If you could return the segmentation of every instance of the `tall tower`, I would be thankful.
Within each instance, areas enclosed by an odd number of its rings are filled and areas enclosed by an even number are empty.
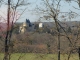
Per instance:
[[[39,23],[39,28],[42,28],[43,27],[43,23]]]

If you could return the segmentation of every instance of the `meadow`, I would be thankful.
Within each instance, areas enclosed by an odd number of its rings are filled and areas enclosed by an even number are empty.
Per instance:
[[[57,54],[45,54],[33,53],[13,53],[12,55],[11,53],[10,60],[58,60]],[[72,54],[70,60],[79,60],[78,55],[79,54]],[[68,55],[64,54],[61,54],[61,60],[67,60]],[[0,60],[3,60],[4,54],[2,52],[0,55]]]

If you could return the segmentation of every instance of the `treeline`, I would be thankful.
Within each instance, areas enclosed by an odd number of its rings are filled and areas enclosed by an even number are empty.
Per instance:
[[[13,53],[11,52],[22,53],[20,52],[25,53],[57,53],[58,49],[57,50],[58,45],[57,34],[54,35],[54,36],[48,33],[42,33],[34,32],[36,33],[31,32],[27,32],[23,34],[13,34],[10,44],[10,46],[9,50],[11,50],[9,52]],[[68,53],[72,48],[72,47],[68,39],[64,36],[62,36],[66,34],[64,34],[59,37],[61,37],[60,40],[61,45],[60,43],[61,48],[60,46],[61,52],[62,53]],[[0,51],[3,52],[4,50],[4,39],[2,38],[0,38]],[[69,34],[69,37],[74,39],[72,40],[73,42],[74,45],[75,40],[73,40],[77,37],[75,36],[73,36]],[[73,52],[77,52],[77,50],[78,49],[74,48]],[[80,41],[78,39],[77,43],[78,45]]]

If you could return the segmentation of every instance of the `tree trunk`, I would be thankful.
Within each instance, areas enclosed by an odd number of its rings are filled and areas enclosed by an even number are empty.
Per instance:
[[[9,29],[10,25],[10,0],[8,0],[8,6],[7,19],[7,31],[5,41],[5,49],[4,60],[9,60],[9,31],[10,27]]]

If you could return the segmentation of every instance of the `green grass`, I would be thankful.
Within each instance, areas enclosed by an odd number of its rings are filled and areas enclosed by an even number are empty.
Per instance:
[[[38,54],[34,53],[15,53],[11,55],[11,60],[19,60],[17,59],[24,60],[59,60],[57,58],[57,54],[40,54],[36,53]],[[70,60],[80,60],[78,58],[78,54],[72,54]],[[61,54],[61,60],[67,60],[68,55],[64,54],[65,55]],[[4,54],[1,53],[0,56],[0,60],[3,60]]]
[[[0,53],[0,60],[3,60],[4,54],[2,53]]]

